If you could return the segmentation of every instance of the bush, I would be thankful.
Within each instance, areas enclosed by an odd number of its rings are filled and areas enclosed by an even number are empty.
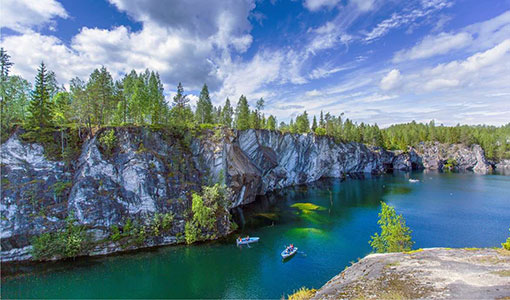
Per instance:
[[[323,136],[327,134],[326,129],[321,127],[317,127],[315,130],[315,134],[319,136]]]
[[[451,158],[447,160],[447,161],[443,166],[443,170],[447,170],[451,171],[455,169],[455,168],[458,164],[456,160]]]
[[[81,225],[75,225],[76,221],[72,215],[71,215],[66,218],[66,229],[60,232],[46,233],[36,237],[32,241],[32,255],[35,260],[50,259],[55,257],[59,258],[74,257],[80,254],[84,249],[88,240],[85,231],[85,227]]]
[[[67,191],[71,188],[72,184],[71,182],[56,182],[52,187],[54,192],[57,197],[61,197],[64,196]]]
[[[112,128],[110,130],[103,132],[99,138],[99,141],[104,151],[104,153],[107,157],[111,156],[116,145],[116,141],[115,132]]]
[[[504,249],[509,250],[510,250],[510,237],[508,237],[506,241],[506,242],[501,244]]]
[[[318,290],[313,289],[309,289],[305,287],[303,287],[301,288],[290,295],[288,295],[288,299],[291,300],[305,300],[310,299],[314,296],[317,291]]]
[[[375,251],[379,253],[392,252],[410,251],[414,243],[411,237],[411,230],[406,225],[405,220],[402,215],[397,215],[394,208],[381,201],[382,208],[379,214],[379,219],[378,223],[381,229],[381,234],[375,233],[369,242],[373,249]]]
[[[193,221],[190,221],[186,223],[185,228],[185,240],[187,244],[190,244],[195,242],[199,240],[200,236],[200,234],[198,229],[196,226]]]

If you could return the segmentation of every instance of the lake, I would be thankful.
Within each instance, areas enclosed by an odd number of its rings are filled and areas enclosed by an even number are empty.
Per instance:
[[[240,248],[235,246],[236,234],[222,240],[188,246],[170,246],[105,257],[84,258],[71,261],[41,264],[26,268],[23,274],[2,279],[2,298],[243,298],[279,298],[303,286],[318,288],[353,262],[371,252],[368,242],[370,236],[378,230],[377,220],[381,201],[388,203],[404,216],[416,243],[414,248],[429,247],[498,247],[509,236],[510,218],[510,176],[461,173],[416,172],[412,173],[399,173],[368,177],[364,179],[324,180],[312,185],[288,188],[261,199],[258,204],[251,205],[235,216],[238,222],[245,221],[238,235],[260,236],[261,242]],[[284,262],[279,254],[291,242],[301,250],[296,256]],[[409,178],[420,179],[419,183],[410,183]]]

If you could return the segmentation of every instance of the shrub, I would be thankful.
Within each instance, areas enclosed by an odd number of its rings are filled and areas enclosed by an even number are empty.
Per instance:
[[[103,132],[99,138],[99,141],[104,151],[104,153],[107,157],[111,156],[116,145],[116,141],[115,132],[112,128],[110,130]]]
[[[448,159],[446,163],[443,165],[443,169],[446,170],[454,170],[454,169],[458,164],[456,160],[451,158],[449,159]]]
[[[390,252],[410,251],[414,243],[411,237],[411,230],[406,225],[405,220],[402,215],[397,215],[394,208],[381,201],[382,208],[379,217],[378,223],[381,229],[381,234],[375,233],[369,242],[373,249],[375,251],[379,253]]]
[[[310,299],[314,296],[317,291],[318,290],[313,289],[309,289],[305,287],[303,287],[301,288],[290,295],[288,295],[288,299],[291,300],[305,300]]]
[[[71,215],[66,218],[66,228],[62,231],[51,233],[45,233],[32,239],[32,257],[37,260],[46,259],[50,259],[54,257],[74,257],[80,254],[85,247],[88,239],[85,232],[85,227],[82,225],[77,225],[73,215]]]
[[[501,244],[504,249],[509,250],[510,250],[510,237],[508,237],[506,241],[506,242]]]
[[[191,222],[187,222],[185,226],[185,240],[187,244],[190,244],[198,240],[199,238],[199,233],[198,228],[194,225],[193,221],[189,221]]]
[[[56,182],[52,187],[54,192],[57,197],[61,197],[65,195],[69,188],[71,188],[72,184],[71,182]]]
[[[321,127],[317,127],[315,130],[315,134],[319,136],[323,136],[327,134],[326,129]]]
[[[111,233],[110,237],[111,241],[115,242],[121,239],[122,237],[122,236],[119,229],[117,225],[112,225],[111,228]]]

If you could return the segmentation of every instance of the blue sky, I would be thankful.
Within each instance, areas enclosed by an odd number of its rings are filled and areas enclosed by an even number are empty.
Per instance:
[[[32,81],[39,61],[44,60],[64,86],[75,75],[85,80],[94,68],[105,65],[116,79],[133,69],[141,71],[147,68],[160,72],[169,100],[180,80],[194,102],[203,82],[208,84],[215,104],[221,104],[227,96],[235,103],[242,93],[253,103],[262,96],[266,101],[265,114],[275,114],[279,121],[286,121],[305,110],[310,114],[319,114],[321,110],[335,114],[341,113],[358,122],[377,123],[382,126],[414,120],[425,123],[432,119],[445,124],[502,124],[510,122],[510,0],[297,0],[293,1],[275,0],[197,0],[175,1],[153,0],[97,0],[93,1],[55,0],[1,0],[0,21],[2,28],[1,43],[16,64],[11,71]]]

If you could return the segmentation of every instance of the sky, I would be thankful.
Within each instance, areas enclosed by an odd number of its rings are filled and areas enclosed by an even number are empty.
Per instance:
[[[341,114],[357,122],[374,123],[384,127],[397,123],[435,121],[446,125],[465,124],[483,124],[502,125],[510,122],[510,0],[211,0],[36,0],[0,0],[1,45],[8,53],[15,64],[10,71],[32,81],[42,60],[56,73],[59,83],[65,85],[75,76],[86,80],[93,70],[105,65],[115,79],[120,79],[131,70],[143,71],[147,68],[160,73],[168,100],[172,98],[178,82],[182,83],[191,100],[195,102],[203,84],[207,83],[214,105],[222,105],[227,97],[235,104],[243,93],[252,107],[261,96],[265,101],[264,114],[274,114],[279,121],[288,121],[305,110],[311,115],[319,115],[321,110],[336,115]]]

